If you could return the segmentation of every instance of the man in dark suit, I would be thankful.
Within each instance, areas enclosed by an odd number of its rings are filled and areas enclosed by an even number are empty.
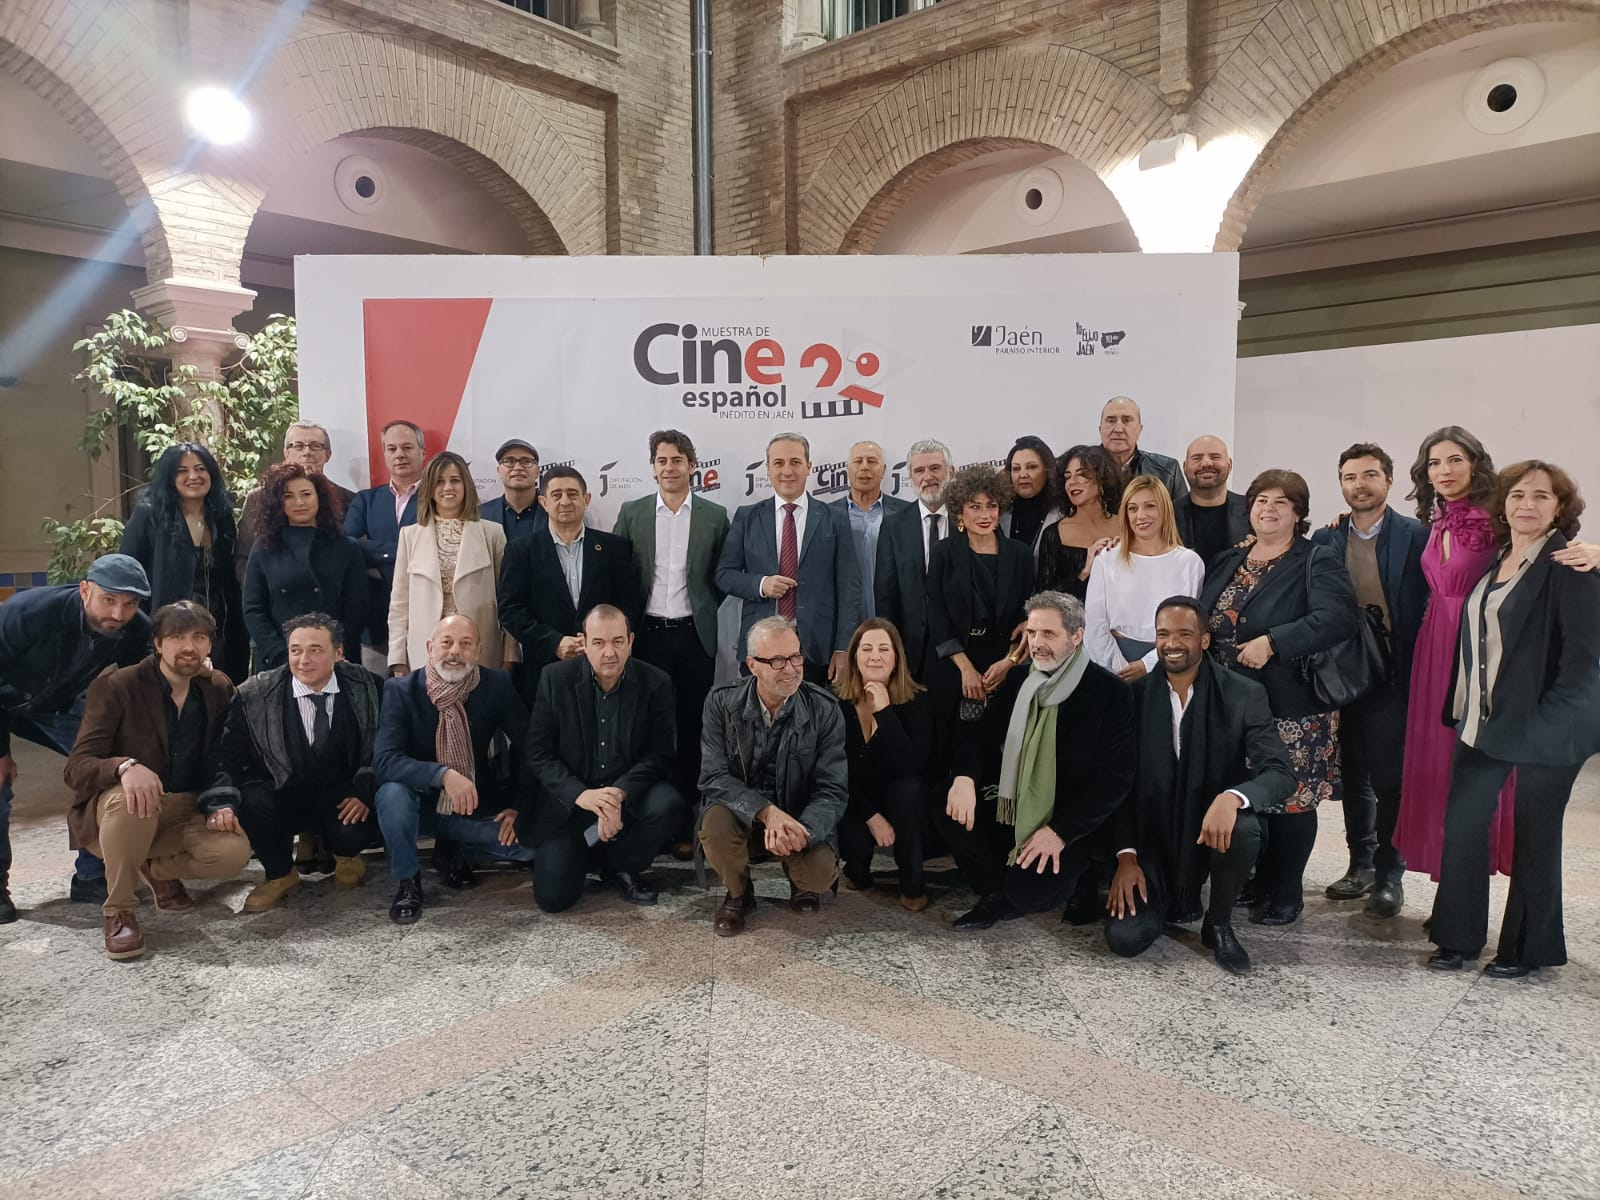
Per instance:
[[[390,482],[357,492],[345,513],[344,532],[358,542],[366,558],[371,585],[368,625],[365,640],[375,653],[367,665],[380,674],[387,672],[388,617],[400,528],[416,524],[417,492],[426,463],[425,437],[421,427],[407,420],[392,421],[379,432]]]
[[[1249,514],[1244,496],[1227,488],[1233,465],[1226,445],[1219,437],[1204,435],[1189,445],[1182,470],[1190,489],[1187,496],[1175,499],[1174,510],[1178,531],[1183,544],[1197,553],[1208,568],[1223,551],[1235,545],[1250,533]]]
[[[1190,597],[1175,597],[1163,602],[1156,613],[1156,649],[1161,669],[1134,684],[1137,716],[1136,760],[1140,767],[1135,788],[1109,824],[1108,836],[1117,848],[1117,867],[1107,901],[1107,943],[1116,954],[1132,958],[1147,949],[1169,924],[1187,924],[1201,917],[1200,886],[1209,877],[1211,891],[1200,938],[1219,964],[1236,975],[1248,972],[1251,961],[1231,928],[1234,904],[1261,849],[1261,814],[1281,810],[1297,786],[1262,685],[1209,661],[1210,635],[1201,605]]]
[[[738,656],[745,659],[748,633],[754,622],[768,616],[781,616],[796,623],[806,660],[805,679],[825,687],[843,670],[846,648],[862,615],[862,583],[848,519],[841,511],[810,499],[805,490],[812,472],[808,439],[797,433],[780,433],[768,441],[767,470],[776,497],[741,507],[734,516],[715,576],[719,589],[742,600]]]
[[[536,450],[528,441],[514,438],[506,441],[498,448],[495,455],[497,470],[503,489],[502,495],[483,503],[480,510],[480,519],[500,524],[506,535],[507,544],[547,527],[548,518],[542,505],[538,502],[539,484],[539,458]]]
[[[916,441],[907,452],[907,470],[917,501],[885,517],[877,548],[877,558],[872,582],[876,614],[890,620],[900,632],[912,674],[918,681],[926,681],[934,659],[928,632],[928,616],[925,580],[934,545],[953,532],[943,497],[952,469],[949,448],[937,440],[927,439]]]
[[[1346,874],[1326,889],[1326,896],[1347,901],[1371,893],[1364,911],[1371,916],[1390,919],[1402,911],[1404,865],[1392,841],[1399,810],[1411,664],[1429,592],[1420,561],[1429,533],[1419,522],[1387,506],[1393,473],[1392,459],[1379,445],[1358,442],[1341,453],[1338,469],[1341,490],[1349,510],[1333,527],[1315,531],[1313,542],[1332,548],[1346,567],[1362,608],[1377,608],[1383,616],[1396,673],[1391,683],[1342,710],[1340,730],[1346,834],[1351,863]]]
[[[282,461],[298,463],[308,474],[322,475],[331,455],[331,438],[325,429],[318,425],[297,421],[285,430]],[[234,550],[236,574],[243,584],[249,556],[259,534],[258,523],[262,488],[256,487],[248,493],[239,515]],[[354,499],[355,493],[329,479],[329,484],[339,504],[338,518],[342,520]]]
[[[527,769],[534,782],[533,798],[519,828],[519,839],[535,848],[534,898],[543,912],[561,912],[576,904],[592,862],[630,904],[654,905],[659,896],[643,875],[659,849],[687,812],[683,796],[668,779],[674,757],[673,682],[666,672],[630,657],[634,638],[622,610],[600,604],[585,616],[583,655],[549,666],[541,675],[526,742]]]
[[[1161,480],[1175,503],[1187,492],[1187,482],[1179,463],[1173,458],[1143,449],[1138,444],[1143,430],[1141,413],[1137,403],[1129,397],[1119,396],[1111,399],[1103,406],[1099,429],[1102,447],[1122,466],[1125,481],[1141,475],[1151,475]]]
[[[582,655],[581,616],[598,604],[611,604],[628,614],[631,623],[639,617],[638,590],[630,543],[621,537],[586,528],[584,518],[591,498],[584,477],[575,467],[553,466],[544,478],[540,499],[549,519],[546,531],[508,544],[503,562],[498,601],[501,626],[521,642],[524,665],[523,690],[530,703],[536,691],[539,674],[547,664]]]
[[[847,515],[857,554],[862,588],[863,619],[876,614],[873,584],[883,524],[889,516],[911,506],[909,502],[883,493],[881,487],[887,468],[882,448],[875,441],[863,440],[850,447],[847,465],[849,494],[830,505]]]
[[[428,667],[386,681],[373,757],[377,780],[376,809],[397,890],[389,912],[392,920],[405,925],[419,919],[424,903],[417,849],[419,833],[435,832],[434,864],[450,887],[472,886],[472,865],[495,861],[530,862],[533,852],[519,843],[514,832],[519,813],[513,796],[505,794],[490,758],[490,745],[503,732],[515,746],[526,738],[528,713],[507,672],[480,667],[481,643],[477,627],[470,617],[457,614],[440,620],[427,643]]]
[[[673,680],[676,702],[677,749],[672,777],[682,797],[696,799],[703,704],[714,680],[718,609],[723,598],[714,574],[730,526],[724,507],[691,493],[691,483],[698,460],[690,437],[678,430],[659,430],[650,436],[651,467],[659,493],[622,504],[613,532],[630,542],[643,613],[633,651],[634,656],[665,671]]]

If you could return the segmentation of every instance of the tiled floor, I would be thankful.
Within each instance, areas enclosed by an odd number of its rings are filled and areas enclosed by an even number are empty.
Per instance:
[[[187,918],[143,913],[150,952],[138,963],[111,964],[100,949],[97,909],[67,902],[60,759],[22,749],[14,886],[25,917],[0,931],[0,1197],[233,1200],[249,1197],[606,1197],[999,1198],[1600,1196],[1600,764],[1591,764],[1567,820],[1568,967],[1515,983],[1426,972],[1421,927],[1433,886],[1410,876],[1405,916],[1383,927],[1312,892],[1303,924],[1282,931],[1245,927],[1257,971],[1247,980],[1222,974],[1191,936],[1163,940],[1139,961],[1110,958],[1098,932],[1038,918],[963,937],[948,928],[966,895],[944,889],[926,914],[905,914],[888,892],[843,895],[810,919],[764,904],[744,938],[721,942],[709,933],[715,895],[698,891],[687,867],[658,869],[669,888],[658,909],[638,911],[596,890],[564,918],[537,914],[524,876],[496,875],[462,895],[429,883],[434,903],[414,928],[390,925],[382,869],[356,894],[309,881],[278,912],[241,916],[247,881],[210,888]],[[1308,880],[1323,885],[1343,869],[1338,809],[1327,812]]]

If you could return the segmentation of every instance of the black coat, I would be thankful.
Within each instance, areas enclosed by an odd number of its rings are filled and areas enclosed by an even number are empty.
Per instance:
[[[370,593],[365,558],[357,542],[345,535],[329,535],[318,529],[312,538],[293,536],[286,530],[273,542],[258,541],[247,562],[243,599],[244,619],[257,651],[257,670],[269,670],[286,664],[288,652],[282,624],[292,617],[317,611],[337,618],[344,627],[344,658],[355,665],[361,663],[361,635],[367,623]]]
[[[1226,512],[1226,538],[1230,547],[1241,541],[1251,533],[1248,507],[1244,495],[1229,490],[1224,505]],[[1174,505],[1174,516],[1180,539],[1185,547],[1195,549],[1193,494],[1191,494],[1177,500]]]
[[[385,682],[378,731],[373,750],[373,762],[378,784],[399,782],[422,794],[437,793],[440,770],[436,748],[438,709],[427,696],[425,667]],[[513,746],[522,745],[527,733],[528,711],[506,671],[482,667],[478,686],[466,697],[465,706],[474,753],[476,784],[481,798],[475,815],[493,815],[505,807],[522,807],[519,796],[502,794],[488,753],[495,735],[504,732]]]
[[[1390,508],[1384,514],[1377,539],[1376,554],[1380,578],[1389,614],[1396,671],[1396,687],[1408,689],[1416,641],[1431,593],[1420,561],[1428,539],[1428,530],[1417,521]],[[1349,517],[1346,513],[1335,527],[1314,531],[1312,541],[1333,551],[1341,563],[1347,562]]]
[[[529,722],[524,759],[534,792],[517,839],[532,846],[563,829],[581,792],[598,784],[586,778],[597,746],[593,694],[597,688],[588,659],[581,657],[550,664],[541,674]],[[617,695],[616,757],[624,773],[612,783],[630,799],[640,797],[653,785],[670,777],[676,750],[675,700],[672,680],[666,672],[635,657],[628,662]]]
[[[931,552],[925,587],[930,642],[938,657],[947,658],[965,649],[977,607],[973,583],[974,554],[965,535],[959,534],[943,539]],[[1025,618],[1024,606],[1032,590],[1034,562],[1028,545],[1003,536],[998,539],[998,590],[994,610],[1002,640],[1009,639],[1012,629]]]
[[[545,665],[556,661],[556,650],[563,637],[579,634],[583,615],[599,603],[611,604],[627,614],[631,628],[638,628],[642,610],[629,540],[586,527],[583,534],[582,573],[579,602],[573,605],[552,537],[547,530],[507,543],[497,595],[501,626],[520,642],[531,681]]]
[[[1069,846],[1096,834],[1124,805],[1136,779],[1135,714],[1132,688],[1114,675],[1091,661],[1073,694],[1060,704],[1057,716],[1056,807],[1048,824]],[[1029,668],[1011,671],[989,702],[998,719],[994,722],[960,722],[957,726],[953,774],[971,777],[980,788],[998,783],[1004,747],[1003,736]]]
[[[1265,686],[1273,716],[1284,718],[1305,716],[1325,710],[1300,675],[1300,658],[1330,648],[1351,637],[1357,630],[1357,609],[1354,588],[1342,560],[1326,547],[1318,547],[1299,537],[1239,610],[1235,638],[1240,645],[1264,634],[1270,636],[1275,653],[1259,671],[1237,665],[1233,668],[1245,677],[1257,679]],[[1237,547],[1222,555],[1208,571],[1200,600],[1203,611],[1211,615],[1220,596],[1250,551],[1248,547]]]
[[[1600,748],[1600,574],[1575,571],[1552,561],[1551,555],[1569,543],[1558,531],[1553,533],[1498,611],[1502,645],[1500,668],[1491,693],[1490,715],[1475,739],[1478,751],[1503,761],[1558,766],[1581,763]],[[1464,616],[1442,717],[1454,728],[1453,701],[1465,648],[1479,633]],[[1490,575],[1499,569],[1503,556],[1490,569]]]
[[[194,588],[198,551],[182,519],[162,530],[150,505],[141,502],[134,510],[124,530],[120,551],[137,559],[144,566],[151,586],[151,596],[141,606],[150,613],[167,604],[196,598]],[[241,593],[234,565],[236,530],[231,514],[212,530],[212,577],[221,595],[224,612],[219,624],[221,655],[215,664],[233,679],[243,679],[248,673],[248,636],[243,618]]]
[[[935,731],[934,706],[929,692],[921,691],[902,704],[893,704],[875,714],[877,728],[871,740],[865,740],[854,701],[839,700],[844,726],[851,798],[877,799],[886,785],[899,779],[925,779],[933,773]]]
[[[928,628],[927,572],[923,547],[923,509],[919,503],[885,515],[880,529],[873,585],[876,615],[892,622],[900,633],[905,649],[909,668],[917,679],[924,680],[928,663],[933,658]],[[943,541],[950,536],[948,514],[942,514]]]

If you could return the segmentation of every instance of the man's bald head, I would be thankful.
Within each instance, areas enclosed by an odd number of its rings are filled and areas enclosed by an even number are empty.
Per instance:
[[[1137,451],[1139,438],[1142,433],[1142,416],[1138,405],[1131,397],[1119,396],[1107,401],[1102,410],[1099,428],[1102,446],[1119,464],[1126,465]]]
[[[427,643],[429,668],[447,682],[459,682],[470,670],[478,665],[481,655],[481,646],[477,624],[470,617],[460,614],[452,614],[437,622]]]
[[[1183,464],[1183,470],[1193,495],[1202,500],[1219,496],[1224,492],[1233,467],[1226,442],[1214,435],[1201,435],[1189,445]]]

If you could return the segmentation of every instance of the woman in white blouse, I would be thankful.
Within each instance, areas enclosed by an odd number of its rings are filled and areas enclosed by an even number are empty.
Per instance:
[[[1131,480],[1124,490],[1119,509],[1120,544],[1097,555],[1091,567],[1086,596],[1086,644],[1092,660],[1131,682],[1154,670],[1157,660],[1154,644],[1156,610],[1161,601],[1173,596],[1198,596],[1204,579],[1204,564],[1198,554],[1183,547],[1177,531],[1173,505],[1165,485],[1154,476],[1140,475]]]
[[[427,663],[426,643],[440,618],[458,613],[472,618],[478,624],[482,666],[500,668],[509,657],[498,621],[497,586],[507,539],[500,524],[479,520],[479,498],[467,464],[459,455],[445,450],[429,463],[418,489],[417,525],[401,528],[389,612],[389,667],[396,676]]]

